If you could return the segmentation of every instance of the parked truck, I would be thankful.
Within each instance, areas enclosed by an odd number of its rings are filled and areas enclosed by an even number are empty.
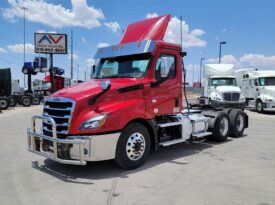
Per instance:
[[[44,104],[43,115],[36,115],[32,117],[32,127],[27,130],[29,151],[60,163],[76,165],[86,165],[88,161],[96,161],[114,159],[118,166],[127,169],[131,169],[141,166],[147,158],[151,150],[155,151],[162,147],[184,142],[203,139],[207,137],[219,142],[225,141],[229,136],[236,137],[243,135],[244,129],[248,127],[248,116],[241,109],[214,110],[216,109],[202,110],[198,109],[194,111],[183,109],[183,93],[182,70],[184,70],[183,59],[184,54],[180,45],[162,41],[171,15],[166,15],[130,24],[118,45],[98,49],[95,58],[99,59],[95,72],[94,79],[61,90],[51,95]],[[38,119],[42,124],[42,130],[38,129]]]
[[[241,89],[237,86],[236,79],[234,75],[234,64],[204,64],[204,74],[205,78],[204,87],[204,96],[199,99],[200,103],[209,105],[213,107],[221,107],[225,108],[232,107],[241,109],[245,109],[245,98],[241,91]]]
[[[247,69],[240,69],[235,72],[235,74],[237,78],[237,84],[240,86],[243,93],[245,97],[248,107],[252,108],[256,108],[258,112],[269,111],[274,111],[275,109],[275,71],[273,70],[267,70]]]

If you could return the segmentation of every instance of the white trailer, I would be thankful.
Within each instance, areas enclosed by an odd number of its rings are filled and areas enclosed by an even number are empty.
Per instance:
[[[275,71],[273,70],[267,70],[247,69],[239,69],[241,70],[236,70],[235,73],[237,79],[237,83],[240,87],[246,99],[246,102],[249,108],[256,108],[258,112],[269,111],[274,111],[275,109]]]
[[[208,104],[213,107],[234,107],[244,109],[245,105],[245,97],[242,95],[241,90],[237,85],[235,76],[234,75],[234,64],[204,64],[204,74],[205,78],[204,89],[204,97],[200,98],[200,104],[204,103]]]

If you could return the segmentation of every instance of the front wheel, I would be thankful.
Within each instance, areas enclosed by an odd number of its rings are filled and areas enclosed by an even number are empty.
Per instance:
[[[150,151],[151,146],[151,142],[149,133],[145,126],[139,123],[131,123],[123,130],[118,141],[116,152],[116,154],[115,161],[117,165],[125,169],[132,169],[136,168],[140,166],[144,163],[148,156]]]
[[[262,100],[258,100],[256,104],[257,111],[260,113],[263,113],[263,103],[260,101]]]

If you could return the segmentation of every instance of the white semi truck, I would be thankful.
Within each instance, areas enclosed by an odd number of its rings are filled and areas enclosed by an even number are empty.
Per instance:
[[[204,96],[199,99],[199,103],[202,104],[204,103],[216,108],[219,107],[233,107],[237,108],[244,109],[245,105],[245,98],[241,92],[241,89],[237,86],[236,79],[234,75],[234,64],[204,64],[204,74],[205,78],[204,87]]]
[[[269,111],[274,111],[275,109],[275,71],[273,70],[267,70],[247,69],[239,69],[241,70],[236,70],[235,73],[237,80],[237,84],[241,89],[245,97],[248,107],[252,108],[256,108],[258,112]]]

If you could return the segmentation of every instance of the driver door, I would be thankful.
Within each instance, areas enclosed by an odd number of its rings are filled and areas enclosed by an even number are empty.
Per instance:
[[[151,84],[151,88],[152,106],[151,108],[155,116],[158,116],[167,114],[178,113],[182,107],[181,102],[182,104],[182,91],[181,80],[177,80],[181,78],[181,73],[177,72],[177,68],[179,62],[176,55],[171,53],[164,53],[159,54],[154,66],[154,72],[155,82]]]

